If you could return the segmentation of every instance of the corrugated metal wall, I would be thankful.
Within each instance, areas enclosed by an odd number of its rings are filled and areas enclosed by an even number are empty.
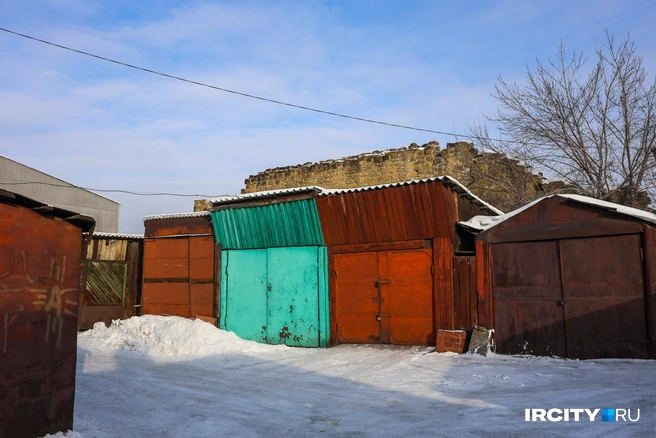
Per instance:
[[[94,217],[96,221],[96,231],[105,232],[118,232],[119,209],[120,204],[110,199],[75,186],[69,183],[7,158],[0,156],[0,188],[11,191],[54,206]],[[38,184],[16,184],[25,182],[35,182]]]
[[[249,249],[294,246],[322,246],[324,242],[315,199],[307,199],[295,201],[253,206],[245,208],[225,208],[211,212],[215,238],[224,250],[233,249]]]
[[[317,204],[324,232],[324,237],[327,245],[345,245],[405,241],[438,237],[447,237],[453,242],[455,238],[455,223],[459,220],[458,213],[457,194],[439,182],[430,182],[372,190],[342,193],[317,197]]]

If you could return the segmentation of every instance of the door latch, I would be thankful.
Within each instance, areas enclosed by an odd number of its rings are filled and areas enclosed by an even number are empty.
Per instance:
[[[564,306],[565,302],[564,304],[564,300],[560,300],[557,302],[557,306],[561,306],[560,307]]]
[[[388,284],[392,283],[388,280],[379,280],[375,282],[375,287],[380,287],[382,285]]]
[[[382,316],[381,315],[377,315],[376,318],[377,321],[381,321],[382,320]]]

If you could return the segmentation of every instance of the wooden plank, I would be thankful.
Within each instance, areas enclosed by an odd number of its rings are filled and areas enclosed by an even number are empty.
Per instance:
[[[125,295],[125,314],[127,318],[136,315],[138,309],[137,305],[140,304],[142,279],[142,268],[143,246],[143,241],[133,241],[128,244],[126,260],[128,267],[128,274]]]

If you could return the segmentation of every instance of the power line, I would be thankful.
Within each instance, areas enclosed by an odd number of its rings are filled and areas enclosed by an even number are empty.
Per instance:
[[[0,182],[0,185],[8,186],[29,185],[41,185],[64,188],[82,189],[93,192],[114,193],[122,193],[140,196],[164,196],[187,197],[196,197],[213,198],[223,196],[230,196],[228,195],[218,195],[196,194],[184,194],[160,192],[140,192],[117,189],[101,189],[91,188],[67,184],[58,184],[34,181],[28,182]]]
[[[123,62],[69,47],[0,27],[0,30],[15,35],[52,46],[123,66],[168,78],[237,95],[249,98],[308,111],[354,120],[398,128],[431,133],[456,137],[461,137],[476,140],[480,140],[499,141],[491,138],[446,132],[409,126],[353,116],[335,112],[318,109],[254,95],[224,88],[192,80]],[[509,143],[514,141],[507,140]]]

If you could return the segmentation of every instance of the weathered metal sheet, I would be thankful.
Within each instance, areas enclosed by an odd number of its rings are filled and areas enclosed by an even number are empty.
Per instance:
[[[221,328],[235,333],[242,338],[263,343],[268,343],[267,312],[267,250],[222,251],[222,279],[221,308],[222,312],[220,320]]]
[[[202,236],[183,236],[145,239],[144,259],[143,313],[150,314],[168,314],[193,318],[199,316],[216,317],[217,313],[215,267],[215,245],[213,236],[200,235]]]
[[[124,304],[127,279],[127,266],[126,262],[114,261],[99,261],[85,260],[82,267],[87,271],[86,280],[86,287],[84,291],[84,305],[101,306],[120,305]]]
[[[45,217],[25,207],[0,203],[0,383],[0,437],[34,437],[69,429],[73,426],[77,337],[77,317],[82,246],[82,230],[66,222]]]
[[[432,267],[432,251],[428,249],[349,253],[335,255],[336,283],[336,317],[338,342],[407,344],[414,345],[434,345],[436,330],[434,304]]]
[[[412,345],[435,345],[436,337],[436,331],[432,285],[433,281],[431,270],[432,262],[432,251],[428,249],[411,251],[393,251],[387,252],[387,258],[386,275],[389,280],[389,284],[385,284],[385,278],[380,279],[382,322],[385,322],[384,314],[389,313],[389,342],[393,344]]]
[[[478,324],[476,290],[477,282],[476,261],[476,257],[472,256],[458,256],[453,258],[453,263],[454,269],[453,273],[454,295],[455,326],[456,330],[466,330],[470,331]]]
[[[232,206],[210,212],[216,241],[221,244],[223,249],[251,249],[277,247],[308,246],[319,246],[324,244],[323,237],[315,200],[311,198],[288,202],[281,202],[263,205],[256,205],[244,207]]]
[[[643,232],[643,225],[641,220],[630,216],[613,213],[606,208],[596,207],[592,205],[578,203],[565,197],[553,196],[542,201],[511,217],[479,234],[476,239],[488,243],[495,243],[561,239],[626,234],[638,234]]]
[[[103,196],[65,182],[59,179],[0,155],[0,174],[4,181],[10,181],[14,184],[5,184],[0,181],[0,187],[48,204],[94,217],[97,223],[95,228],[99,231],[114,232],[118,231],[119,203]],[[24,184],[16,185],[15,182],[30,182],[36,184]],[[66,188],[62,190],[62,184]]]
[[[363,252],[359,253],[335,254],[336,281],[335,286],[335,313],[337,328],[337,343],[378,343],[380,336],[380,322],[376,319],[379,312],[379,291],[375,284],[379,280],[378,252]]]
[[[222,261],[221,327],[234,332],[242,338],[273,344],[284,344],[293,346],[316,347],[326,346],[329,341],[326,269],[326,247],[290,247],[253,250],[223,250]]]
[[[211,216],[206,212],[195,213],[176,215],[165,215],[160,218],[148,219],[144,221],[145,231],[144,235],[148,238],[157,237],[192,235],[212,235]]]
[[[646,226],[642,241],[643,245],[644,271],[644,275],[646,299],[646,305],[648,329],[648,337],[650,340],[649,346],[650,352],[650,358],[656,359],[656,228],[652,227]]]
[[[346,245],[401,241],[442,237],[448,237],[452,242],[455,238],[455,225],[459,218],[459,202],[467,202],[458,198],[458,194],[439,181],[430,181],[425,183],[390,187],[382,187],[375,190],[337,193],[319,196],[316,201],[323,228],[326,245]]]
[[[493,246],[494,274],[493,290],[494,298],[494,316],[495,341],[498,353],[515,354],[554,355],[566,358],[565,337],[565,328],[562,308],[559,304],[562,297],[560,282],[560,271],[557,241],[546,241],[508,244],[497,244]]]
[[[640,253],[641,245],[639,235],[619,236],[498,244],[493,245],[495,334],[498,351],[502,353],[524,353],[584,359],[610,357],[649,358],[648,329]]]
[[[560,242],[563,289],[563,299],[566,325],[568,357],[581,359],[607,357],[632,358],[649,358],[644,290],[640,252],[641,246],[639,234],[607,237],[565,240]]]

